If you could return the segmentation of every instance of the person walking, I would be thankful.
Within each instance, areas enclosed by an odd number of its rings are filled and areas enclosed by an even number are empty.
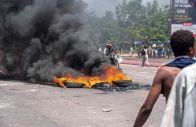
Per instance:
[[[162,50],[162,58],[165,58],[165,47],[163,45]]]
[[[149,65],[148,56],[148,51],[147,46],[144,46],[144,47],[141,52],[142,58],[143,58],[141,67],[143,67],[146,62],[147,66],[151,66]]]

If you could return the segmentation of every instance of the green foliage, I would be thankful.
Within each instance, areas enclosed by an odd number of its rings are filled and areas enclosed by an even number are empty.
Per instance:
[[[139,40],[147,42],[156,41],[167,41],[169,37],[170,32],[169,31],[169,24],[168,20],[169,16],[169,11],[168,7],[170,6],[165,6],[165,8],[159,8],[157,2],[149,3],[148,2],[146,6],[141,5],[141,0],[134,0],[128,1],[124,0],[122,4],[118,4],[116,7],[116,18],[117,19],[113,18],[113,14],[112,11],[107,11],[105,12],[105,16],[101,17],[97,17],[94,13],[87,14],[88,16],[88,28],[87,30],[92,41],[99,44],[100,45],[102,45],[106,43],[111,43],[115,44],[116,42],[121,40],[124,41],[129,41],[134,42],[135,40]]]

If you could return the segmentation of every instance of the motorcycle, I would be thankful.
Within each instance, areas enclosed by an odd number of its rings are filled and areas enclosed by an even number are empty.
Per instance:
[[[113,52],[109,54],[109,57],[111,61],[111,64],[117,67],[117,68],[121,67],[119,65],[119,61],[116,54]]]

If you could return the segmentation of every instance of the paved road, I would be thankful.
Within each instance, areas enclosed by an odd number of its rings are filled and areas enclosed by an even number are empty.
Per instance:
[[[137,115],[138,111],[145,99],[149,91],[137,90],[130,90],[122,92],[105,92],[100,90],[92,89],[68,89],[59,87],[52,85],[31,84],[27,82],[15,81],[6,81],[0,80],[0,119],[1,127],[129,127],[133,126],[134,121]],[[150,83],[152,80],[157,68],[139,67],[135,66],[121,65],[124,71],[128,76],[133,78],[133,81],[144,81]],[[162,116],[165,106],[165,100],[161,100],[161,95],[154,108],[150,117],[144,127],[158,127],[160,124]],[[113,110],[109,112],[103,112],[104,107],[105,109],[113,108]],[[141,80],[141,75],[143,77]]]
[[[145,67],[141,67],[138,65],[131,65],[121,64],[120,66],[122,67],[125,74],[131,78],[133,78],[131,79],[135,82],[138,82],[151,85],[154,77],[158,69],[157,67],[149,67],[143,66]]]

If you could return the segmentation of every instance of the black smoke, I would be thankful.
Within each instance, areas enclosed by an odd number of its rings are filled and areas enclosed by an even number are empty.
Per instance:
[[[69,73],[76,76],[81,76],[85,75],[92,76],[96,76],[103,72],[102,66],[109,63],[107,58],[101,54],[95,53],[96,49],[88,38],[84,29],[83,14],[86,4],[79,0],[0,0],[0,45],[4,53],[4,57],[2,62],[9,72],[14,75],[22,75],[40,81],[52,81],[54,76],[60,77]]]

